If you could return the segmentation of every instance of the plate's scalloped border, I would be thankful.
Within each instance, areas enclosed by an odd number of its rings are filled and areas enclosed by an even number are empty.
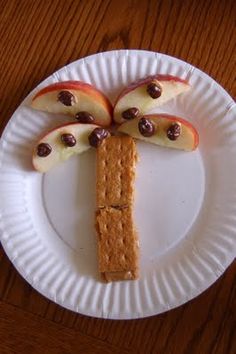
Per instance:
[[[84,311],[79,308],[79,306],[76,308],[65,301],[61,301],[45,289],[43,285],[35,281],[32,276],[28,275],[18,262],[18,260],[13,258],[12,251],[3,238],[4,230],[0,228],[1,233],[0,234],[1,242],[8,257],[18,271],[32,287],[47,298],[56,303],[72,311],[76,311],[84,315],[101,318],[116,319],[132,319],[148,317],[158,314],[179,306],[199,295],[214,283],[235,258],[235,249],[231,248],[231,253],[228,253],[224,263],[217,271],[211,274],[212,278],[205,281],[196,290],[194,294],[186,294],[186,296],[180,299],[174,299],[174,303],[166,303],[164,309],[154,313],[152,310],[145,310],[145,312],[139,313],[110,313],[104,312],[102,307],[100,313],[91,311]],[[213,82],[229,102],[228,105],[228,110],[235,109],[235,103],[228,93],[213,79],[205,73],[182,60],[164,54],[140,50],[115,50],[113,51],[103,52],[86,57],[73,62],[58,70],[53,74],[41,82],[24,100],[21,105],[25,102],[32,93],[40,87],[45,85],[50,77],[53,77],[57,82],[58,80],[57,73],[64,69],[68,70],[73,65],[84,61],[88,62],[95,59],[99,56],[116,55],[119,57],[123,54],[129,56],[130,54],[139,55],[154,55],[158,57],[167,58],[170,60],[174,60],[180,64],[184,65],[188,65],[190,69],[188,74],[188,78],[191,79],[192,73],[196,71],[200,76],[209,82]],[[5,135],[10,127],[12,120],[10,119],[5,128],[2,135],[3,137]]]

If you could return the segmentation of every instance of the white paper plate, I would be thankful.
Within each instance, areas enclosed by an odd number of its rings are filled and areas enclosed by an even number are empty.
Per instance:
[[[235,258],[236,230],[236,110],[233,100],[218,84],[207,75],[183,61],[161,54],[143,51],[125,50],[102,53],[79,60],[59,70],[35,89],[62,80],[81,80],[95,85],[102,90],[113,100],[123,86],[146,75],[158,73],[176,75],[190,80],[192,90],[163,106],[159,111],[180,115],[193,122],[200,134],[200,144],[197,151],[189,153],[165,149],[142,143],[138,144],[140,159],[137,169],[135,217],[141,243],[141,273],[139,281],[121,282],[106,284],[100,283],[97,271],[96,246],[94,226],[95,192],[95,151],[91,150],[70,160],[44,175],[33,171],[31,165],[31,154],[32,146],[44,131],[69,119],[31,110],[28,105],[32,92],[15,112],[2,135],[0,146],[0,219],[1,241],[8,256],[22,276],[38,291],[57,303],[74,311],[91,316],[118,319],[138,318],[157,314],[177,306],[193,298],[212,284]]]

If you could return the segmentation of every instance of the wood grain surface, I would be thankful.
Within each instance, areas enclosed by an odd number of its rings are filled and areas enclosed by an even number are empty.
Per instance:
[[[197,1],[117,0],[0,0],[0,132],[24,97],[42,80],[66,64],[90,54],[113,49],[145,49],[169,54],[187,61],[208,73],[226,89],[233,97],[236,93],[235,80],[235,48],[236,40],[235,27],[236,5],[235,0]],[[200,354],[234,354],[236,350],[236,268],[235,261],[219,280],[206,291],[195,299],[180,307],[163,314],[144,319],[127,321],[117,321],[96,319],[76,314],[62,308],[48,300],[32,289],[16,271],[0,246],[0,354],[23,353],[64,353],[113,353]]]

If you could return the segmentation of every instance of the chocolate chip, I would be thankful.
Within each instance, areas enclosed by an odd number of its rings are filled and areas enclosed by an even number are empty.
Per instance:
[[[73,106],[76,102],[75,96],[69,91],[64,90],[59,92],[57,97],[60,102],[64,105],[67,106]]]
[[[154,99],[156,99],[160,97],[162,93],[162,89],[158,83],[154,81],[150,82],[147,86],[147,91],[150,96]]]
[[[40,143],[37,147],[37,155],[40,157],[46,157],[51,153],[52,149],[50,145],[46,143]]]
[[[71,134],[67,133],[61,135],[61,140],[64,144],[65,146],[72,147],[76,145],[76,141],[75,137]]]
[[[137,107],[134,107],[130,108],[122,112],[122,117],[127,120],[130,120],[136,118],[139,114],[139,109]]]
[[[142,117],[139,121],[138,126],[139,132],[145,137],[149,137],[153,135],[154,135],[155,131],[155,125],[149,120],[144,117]]]
[[[174,141],[175,140],[180,136],[181,130],[181,125],[178,123],[173,123],[167,130],[167,136],[169,139]]]
[[[108,135],[108,131],[102,128],[95,128],[91,133],[88,138],[89,142],[91,146],[97,148]]]
[[[76,114],[76,119],[81,123],[92,123],[94,122],[94,118],[90,113],[85,111],[81,111]]]

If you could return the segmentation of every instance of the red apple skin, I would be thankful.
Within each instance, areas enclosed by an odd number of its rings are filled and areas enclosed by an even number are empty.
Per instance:
[[[70,123],[65,123],[58,126],[49,130],[48,130],[46,134],[42,134],[37,140],[39,142],[43,140],[45,140],[46,141],[48,136],[54,131],[65,127],[65,128],[69,126],[73,126],[84,125],[83,123],[73,122],[68,122]],[[32,161],[31,159],[32,166],[34,170],[37,170],[36,166],[34,164],[34,157],[35,151],[32,156]],[[97,125],[93,124],[89,124],[89,125],[94,127],[94,129],[100,127]],[[35,150],[35,147],[34,148]]]
[[[160,114],[156,114],[144,115],[142,117],[146,118],[158,124],[158,119],[162,119],[163,118],[167,119],[170,123],[170,124],[175,122],[179,123],[183,126],[184,126],[190,131],[191,131],[193,138],[193,144],[189,150],[188,148],[188,151],[192,151],[196,149],[198,147],[199,143],[199,135],[195,127],[188,121],[183,118],[177,116],[166,114],[158,113]],[[128,133],[124,131],[121,128],[127,124],[132,124],[132,122],[135,124],[139,124],[136,122],[138,122],[140,118],[136,118],[132,120],[127,122],[122,123],[119,127],[118,131],[122,132],[126,134]],[[147,143],[149,138],[145,138],[145,140]],[[129,134],[129,135],[133,136],[130,134]],[[150,142],[151,144],[151,139]]]
[[[59,82],[49,85],[42,89],[33,97],[32,101],[41,96],[50,92],[56,91],[67,90],[77,90],[82,91],[88,95],[88,96],[93,97],[95,101],[100,103],[107,110],[111,117],[112,117],[113,111],[113,107],[110,102],[108,98],[100,90],[89,84],[84,82],[72,80],[73,81],[67,81]]]
[[[160,117],[164,117],[168,119],[171,123],[176,122],[184,125],[190,129],[188,130],[191,130],[194,137],[194,143],[193,150],[195,150],[199,144],[199,135],[195,127],[188,121],[183,118],[175,116],[174,116],[167,114],[160,114]],[[150,118],[154,116],[155,115],[145,115],[146,118]]]
[[[189,85],[188,81],[175,76],[169,75],[158,74],[156,75],[151,75],[144,78],[138,79],[137,81],[133,82],[122,90],[118,96],[114,104],[114,109],[115,107],[117,102],[125,95],[138,87],[146,84],[153,80],[162,81],[172,81],[181,82],[185,84]]]
[[[41,141],[43,139],[44,139],[52,132],[63,127],[74,126],[82,124],[81,125],[84,123],[74,122],[67,122],[69,123],[64,123],[59,125],[55,127],[50,129],[49,131],[48,129],[46,135],[45,133],[39,136],[40,137],[36,140]],[[95,129],[97,126],[98,128],[98,126],[94,124]]]

